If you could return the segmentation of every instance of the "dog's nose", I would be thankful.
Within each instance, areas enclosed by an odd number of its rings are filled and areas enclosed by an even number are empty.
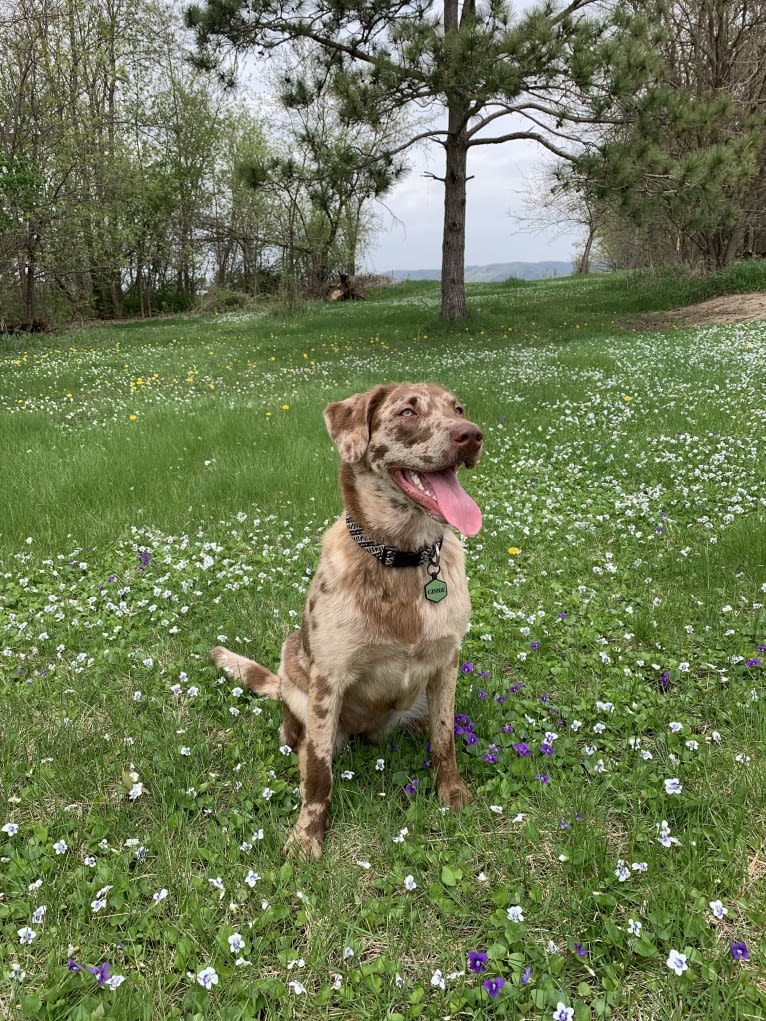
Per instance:
[[[461,448],[465,448],[473,446],[477,447],[483,442],[483,435],[480,429],[474,424],[466,421],[462,421],[454,425],[451,430],[451,436],[455,444]]]

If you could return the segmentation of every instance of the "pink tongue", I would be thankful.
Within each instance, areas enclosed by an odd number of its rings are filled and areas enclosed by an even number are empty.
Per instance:
[[[482,513],[475,501],[465,492],[458,481],[456,471],[451,469],[437,473],[419,473],[432,488],[440,511],[445,520],[465,535],[474,537],[482,528]]]

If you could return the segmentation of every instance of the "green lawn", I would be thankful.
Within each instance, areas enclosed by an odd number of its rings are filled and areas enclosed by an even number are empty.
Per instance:
[[[357,304],[311,305],[286,322],[267,313],[98,327],[57,336],[4,339],[0,351],[0,674],[4,711],[0,734],[0,1016],[51,1019],[186,1019],[611,1018],[624,1020],[766,1018],[766,796],[766,323],[661,332],[627,330],[646,313],[722,292],[766,288],[766,272],[755,264],[706,280],[628,274],[470,287],[468,323],[448,326],[438,320],[438,285],[398,285]],[[439,810],[422,741],[403,734],[381,748],[355,743],[336,761],[330,830],[321,862],[285,861],[281,845],[298,812],[296,762],[279,751],[279,708],[243,694],[207,662],[207,649],[223,641],[275,668],[282,640],[297,624],[322,532],[338,512],[337,455],[321,421],[324,404],[384,380],[428,380],[450,385],[485,432],[485,457],[463,482],[484,510],[484,530],[465,544],[474,608],[457,694],[458,762],[476,798],[462,815]]]

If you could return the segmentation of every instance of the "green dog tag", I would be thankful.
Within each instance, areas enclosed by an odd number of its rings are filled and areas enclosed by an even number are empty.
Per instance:
[[[438,603],[447,596],[447,586],[445,582],[433,577],[424,587],[425,597],[431,602]]]

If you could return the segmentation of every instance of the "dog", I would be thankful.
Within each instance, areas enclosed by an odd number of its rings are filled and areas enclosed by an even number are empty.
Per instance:
[[[470,604],[461,543],[450,526],[469,537],[480,532],[482,512],[456,479],[459,466],[475,467],[484,444],[481,429],[466,419],[463,407],[452,393],[438,385],[401,383],[380,386],[326,406],[323,418],[341,457],[339,476],[345,512],[325,533],[318,567],[309,587],[300,628],[284,641],[278,675],[253,661],[219,646],[210,652],[215,664],[254,692],[283,702],[281,741],[297,752],[302,800],[300,814],[286,844],[318,859],[322,853],[331,796],[333,756],[354,733],[376,741],[396,726],[431,732],[431,755],[439,801],[452,809],[462,809],[472,797],[456,765],[453,718],[460,645],[469,624]]]

